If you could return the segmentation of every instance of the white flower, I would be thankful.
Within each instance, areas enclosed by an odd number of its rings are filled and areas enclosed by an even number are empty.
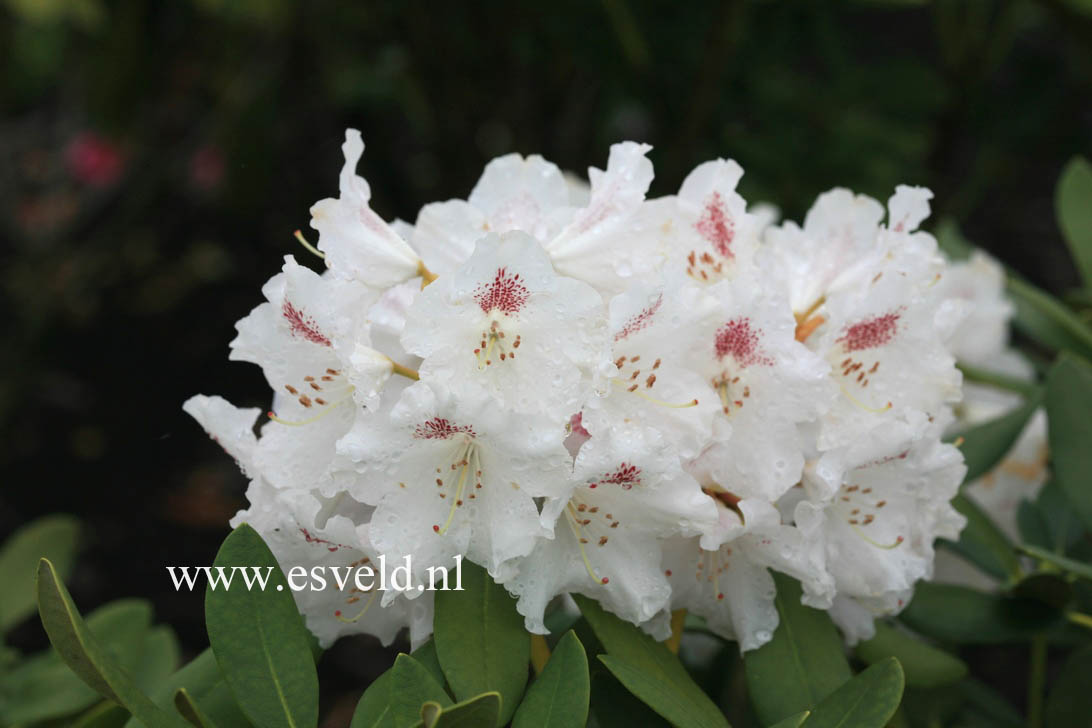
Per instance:
[[[550,535],[550,527],[541,523],[535,497],[564,497],[570,487],[571,457],[563,446],[564,426],[534,414],[516,414],[501,408],[493,400],[459,397],[423,381],[408,387],[388,414],[363,415],[337,447],[354,465],[359,476],[347,487],[354,498],[377,507],[371,523],[371,541],[390,563],[411,555],[415,581],[427,583],[427,567],[449,566],[456,555],[463,555],[488,569],[498,580],[510,572],[510,561],[530,553],[537,537]]]
[[[709,392],[707,383],[692,367],[693,337],[721,314],[717,298],[683,278],[676,278],[663,285],[653,287],[636,283],[609,302],[610,353],[616,372],[609,381],[606,397],[591,398],[588,407],[602,412],[604,418],[614,422],[632,422],[656,426],[683,460],[694,458],[711,438],[713,417],[721,410],[719,400]]]
[[[274,392],[273,418],[264,427],[253,461],[274,487],[320,487],[334,454],[335,442],[350,428],[358,408],[354,396],[358,392],[349,377],[344,358],[359,344],[368,342],[367,313],[377,296],[361,284],[327,275],[321,276],[298,264],[288,255],[283,271],[262,287],[267,300],[237,324],[238,335],[231,345],[231,359],[259,363]],[[366,401],[374,405],[374,396]]]
[[[567,226],[544,246],[558,273],[588,282],[607,295],[624,291],[632,277],[654,271],[657,261],[639,256],[639,248],[634,246],[634,229],[648,188],[654,176],[652,164],[645,156],[652,148],[648,145],[629,142],[612,145],[606,171],[589,168],[590,196],[587,206],[577,211]]]
[[[256,408],[240,409],[218,396],[194,395],[183,404],[183,410],[194,418],[217,444],[221,446],[236,462],[243,473],[249,477],[257,477],[258,471],[254,463],[254,455],[257,448],[257,438],[254,432],[255,423],[261,412]]]
[[[403,627],[408,627],[411,644],[414,648],[428,638],[432,630],[432,593],[411,601],[401,597],[381,604],[378,554],[366,540],[367,524],[373,510],[344,495],[336,499],[326,500],[305,489],[273,489],[259,479],[252,482],[247,492],[250,507],[238,513],[231,521],[232,528],[246,522],[258,531],[293,584],[305,588],[291,590],[310,631],[318,638],[321,646],[328,647],[342,635],[365,633],[378,637],[384,645],[390,645]],[[303,573],[293,573],[293,567],[303,567]]]
[[[671,590],[660,567],[662,538],[673,535],[694,535],[711,527],[717,517],[714,503],[683,470],[676,455],[655,430],[629,426],[611,427],[592,418],[592,437],[584,444],[576,458],[573,478],[577,485],[570,494],[546,500],[541,515],[545,522],[557,521],[552,539],[540,539],[531,554],[520,561],[518,574],[504,584],[519,600],[517,608],[525,617],[528,631],[546,634],[542,616],[547,605],[558,594],[579,593],[598,600],[604,608],[633,623],[647,622],[665,607]]]
[[[807,471],[803,482],[809,497],[797,502],[794,512],[795,523],[814,548],[822,550],[840,596],[852,598],[873,616],[895,613],[904,606],[916,581],[932,575],[935,538],[957,539],[966,520],[950,505],[967,470],[957,448],[940,442],[933,435],[880,459],[834,466],[825,462]]]
[[[833,581],[825,568],[825,554],[806,543],[798,529],[782,524],[778,512],[770,503],[755,499],[738,500],[722,493],[731,506],[722,501],[718,504],[719,523],[702,539],[674,539],[665,550],[664,569],[672,584],[672,609],[683,608],[706,619],[709,628],[723,637],[738,641],[742,652],[757,648],[770,641],[779,621],[774,599],[777,590],[768,568],[789,574],[808,585],[804,601],[820,608],[829,607],[834,591]]]
[[[931,295],[939,299],[955,299],[967,302],[968,314],[961,324],[953,331],[947,343],[950,350],[959,361],[979,366],[988,366],[1008,347],[1008,326],[1015,308],[1004,294],[1005,274],[1000,264],[982,251],[976,250],[969,260],[950,263]]]
[[[311,226],[319,232],[318,248],[325,253],[327,264],[341,275],[354,278],[370,286],[384,288],[427,273],[419,256],[398,233],[369,207],[371,192],[367,181],[354,173],[365,148],[360,131],[348,128],[343,146],[345,162],[339,178],[340,197],[321,200],[311,208]]]
[[[525,158],[517,154],[508,154],[489,163],[466,201],[454,200],[426,205],[421,210],[414,228],[413,243],[428,260],[433,271],[440,275],[446,275],[455,271],[470,257],[478,240],[487,233],[501,233],[517,230],[529,234],[543,244],[556,236],[577,210],[571,204],[570,188],[560,170],[553,164],[536,155]]]
[[[830,366],[794,339],[795,322],[784,300],[775,293],[760,290],[758,282],[749,276],[742,276],[731,282],[718,284],[713,291],[720,301],[721,315],[714,325],[703,329],[692,357],[693,366],[705,380],[705,397],[713,397],[721,410],[717,417],[718,432],[694,465],[696,470],[706,473],[711,481],[740,497],[759,497],[773,501],[799,480],[804,460],[804,443],[798,432],[798,425],[813,419],[828,408],[833,394],[829,381]]]
[[[538,243],[525,233],[513,232],[498,236],[490,235],[479,241],[472,257],[459,270],[436,281],[419,294],[409,310],[402,340],[407,350],[423,358],[420,377],[451,389],[457,396],[492,397],[499,408],[546,414],[556,419],[561,426],[591,392],[592,376],[610,365],[605,361],[606,331],[603,301],[596,291],[583,282],[557,275]]]

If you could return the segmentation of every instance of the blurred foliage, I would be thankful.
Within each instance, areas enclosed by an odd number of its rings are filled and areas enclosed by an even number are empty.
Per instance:
[[[1054,218],[1054,183],[1069,158],[1092,152],[1092,5],[1086,0],[990,0],[810,2],[640,3],[624,0],[460,4],[265,0],[3,0],[0,11],[0,297],[5,319],[0,338],[0,459],[8,485],[0,495],[0,536],[40,513],[64,510],[84,517],[90,537],[71,588],[88,606],[125,594],[147,595],[190,650],[204,643],[200,596],[174,594],[162,565],[207,563],[242,497],[244,479],[181,411],[180,402],[196,391],[231,391],[242,406],[267,404],[267,388],[256,367],[224,364],[224,343],[287,252],[303,257],[290,232],[307,224],[309,205],[335,190],[344,126],[362,127],[368,147],[363,164],[381,214],[411,220],[425,201],[466,196],[488,158],[510,151],[537,152],[576,172],[605,163],[608,143],[631,137],[655,144],[655,195],[675,191],[688,169],[709,157],[735,157],[747,171],[741,190],[751,200],[776,200],[788,217],[800,218],[816,194],[838,184],[885,199],[900,181],[934,189],[934,219],[957,219],[963,232],[1037,285],[1059,294],[1077,283]],[[380,673],[385,658],[340,660],[336,650],[327,658],[356,686]],[[41,631],[27,628],[9,637],[20,650],[43,646]]]

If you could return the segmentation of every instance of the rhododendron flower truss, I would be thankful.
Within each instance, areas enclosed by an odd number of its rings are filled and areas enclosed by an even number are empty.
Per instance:
[[[634,623],[645,623],[666,607],[671,589],[660,567],[661,540],[671,535],[695,535],[713,526],[716,516],[715,504],[693,478],[683,472],[676,456],[656,431],[648,428],[598,426],[590,424],[592,436],[580,449],[573,472],[574,488],[565,496],[549,499],[541,511],[544,522],[555,522],[553,539],[541,540],[530,555],[520,561],[518,575],[504,583],[519,599],[517,609],[525,616],[528,630],[545,634],[544,609],[555,596],[569,592],[583,594],[598,600],[603,607]]]
[[[544,634],[549,610],[561,594],[580,593],[660,639],[668,635],[673,611],[687,608],[745,651],[762,646],[777,630],[773,570],[802,582],[802,602],[829,611],[851,642],[870,635],[874,616],[896,613],[933,571],[933,541],[958,536],[963,520],[950,504],[964,473],[960,452],[940,440],[951,420],[977,419],[980,401],[957,407],[963,385],[953,352],[983,368],[1006,360],[1005,330],[1013,308],[1002,299],[1003,272],[985,257],[952,266],[920,226],[929,214],[929,190],[900,185],[886,205],[838,187],[820,196],[802,223],[774,223],[770,205],[749,206],[737,189],[744,170],[725,158],[699,164],[674,195],[647,199],[654,172],[647,144],[613,144],[604,170],[592,168],[586,184],[537,155],[508,154],[488,163],[466,200],[424,201],[414,224],[386,220],[371,208],[371,188],[357,172],[364,146],[359,131],[347,131],[338,195],[313,205],[321,275],[289,258],[263,289],[266,300],[239,322],[230,358],[257,363],[274,392],[268,416],[255,434],[259,413],[213,397],[195,396],[184,406],[239,464],[252,483],[244,513],[284,562],[328,566],[383,561],[388,591],[297,595],[309,625],[324,643],[356,630],[389,639],[405,625],[416,642],[426,634],[437,571],[466,561],[483,567],[514,596],[527,630]],[[410,584],[392,583],[408,556]]]
[[[427,583],[427,568],[451,565],[454,556],[461,555],[487,567],[497,579],[511,572],[511,561],[530,552],[538,538],[549,536],[552,529],[541,521],[534,498],[564,498],[571,487],[569,480],[571,458],[563,445],[564,426],[534,415],[516,415],[501,408],[491,399],[458,397],[422,381],[407,388],[389,413],[361,417],[350,433],[339,442],[339,451],[352,461],[358,475],[349,491],[355,499],[377,506],[369,529],[373,545],[393,563],[410,556],[417,583]]]

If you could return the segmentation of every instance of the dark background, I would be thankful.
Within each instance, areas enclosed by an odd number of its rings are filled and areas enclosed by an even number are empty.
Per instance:
[[[734,157],[748,170],[741,187],[748,200],[770,200],[799,220],[816,194],[839,184],[886,200],[898,182],[927,185],[935,191],[934,219],[956,218],[969,238],[1048,290],[1061,293],[1076,282],[1055,225],[1052,194],[1061,167],[1075,153],[1089,154],[1092,135],[1092,19],[1081,0],[812,3],[743,2],[646,5],[622,0],[515,3],[292,3],[287,0],[4,0],[0,5],[0,307],[0,466],[0,538],[36,515],[73,512],[87,522],[86,547],[70,586],[82,609],[123,596],[148,596],[192,652],[205,646],[201,596],[173,593],[164,565],[209,564],[246,487],[232,463],[179,408],[191,393],[222,394],[241,406],[264,406],[270,397],[258,367],[226,360],[234,323],[261,300],[260,287],[288,253],[310,259],[291,239],[315,200],[336,193],[344,127],[361,127],[367,146],[362,167],[381,215],[412,220],[424,202],[466,196],[487,160],[504,152],[541,153],[567,170],[605,165],[608,143],[629,138],[651,142],[657,173],[652,194],[673,193],[690,167],[714,156]],[[356,683],[383,668],[343,657],[336,673]],[[30,623],[13,638],[20,647],[45,644],[40,629]]]

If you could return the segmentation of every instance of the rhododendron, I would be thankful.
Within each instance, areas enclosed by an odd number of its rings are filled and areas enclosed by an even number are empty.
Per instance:
[[[325,644],[342,634],[367,631],[386,641],[405,625],[415,642],[427,635],[432,595],[418,590],[434,568],[473,561],[513,595],[528,630],[542,634],[559,596],[581,594],[659,638],[669,635],[672,611],[686,608],[746,652],[766,643],[778,626],[774,570],[801,581],[803,603],[829,611],[851,643],[871,635],[873,617],[898,613],[933,570],[934,540],[957,538],[965,520],[950,504],[965,471],[959,449],[940,441],[962,393],[955,357],[988,360],[1011,311],[998,297],[998,272],[981,259],[953,267],[920,226],[929,213],[929,191],[900,185],[886,205],[840,188],[820,196],[800,227],[764,207],[750,208],[736,188],[744,171],[732,160],[699,164],[673,196],[646,198],[653,174],[648,145],[626,142],[612,146],[605,170],[592,169],[584,189],[541,156],[508,155],[489,162],[467,199],[426,203],[413,224],[382,219],[370,206],[370,187],[355,171],[364,147],[358,131],[346,133],[339,197],[318,202],[311,212],[326,270],[320,275],[290,259],[265,288],[267,301],[241,322],[231,357],[259,364],[275,393],[269,420],[254,434],[257,410],[237,410],[219,398],[195,397],[185,407],[225,447],[251,480],[250,505],[234,522],[250,521],[285,563],[327,565],[412,559],[412,586],[403,591],[297,596],[309,626]]]

